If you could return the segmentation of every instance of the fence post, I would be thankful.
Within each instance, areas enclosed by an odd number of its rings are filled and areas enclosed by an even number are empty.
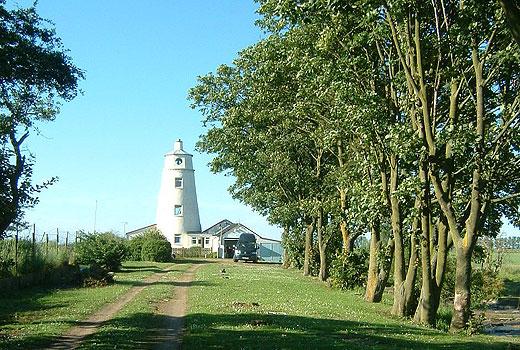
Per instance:
[[[69,249],[68,248],[68,243],[69,231],[66,232],[65,246],[65,250]]]
[[[57,227],[56,232],[56,253],[58,253],[59,249],[59,231]]]
[[[15,276],[18,276],[18,233],[19,235],[18,229],[18,225],[17,227],[15,237],[15,272]]]
[[[46,251],[45,249],[46,253],[46,257],[48,254],[48,248],[49,242],[49,238],[48,233],[47,235],[44,231],[44,235],[46,236]]]
[[[35,232],[35,224],[33,224],[32,237],[32,247],[31,256],[33,265],[34,267],[35,257],[35,247],[36,243]]]

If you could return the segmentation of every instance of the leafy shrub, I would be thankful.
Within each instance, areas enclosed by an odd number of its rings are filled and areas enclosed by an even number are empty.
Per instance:
[[[144,261],[164,262],[168,262],[172,260],[172,248],[170,242],[163,238],[161,239],[156,238],[152,239],[145,239],[142,245],[141,259]]]
[[[142,246],[143,246],[144,239],[142,235],[141,235],[131,239],[126,242],[127,249],[127,253],[125,257],[125,260],[136,261],[140,261],[141,259]]]
[[[121,263],[126,254],[126,246],[122,238],[110,232],[98,233],[90,234],[83,238],[80,242],[75,245],[74,249],[76,260],[79,264],[82,264],[99,267],[109,271],[117,271],[121,267]]]
[[[363,286],[366,281],[366,274],[368,270],[368,262],[369,254],[366,249],[355,249],[349,254],[344,253],[338,254],[332,262],[330,270],[330,282],[333,287],[339,288],[345,290]]]
[[[172,260],[172,248],[170,243],[158,229],[153,228],[146,231],[141,235],[135,237],[126,242],[127,250],[126,260],[143,261],[168,262]]]

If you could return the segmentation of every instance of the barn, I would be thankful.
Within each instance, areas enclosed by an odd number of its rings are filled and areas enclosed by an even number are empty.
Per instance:
[[[234,223],[226,219],[225,219],[208,228],[201,233],[202,236],[210,236],[215,238],[217,250],[219,258],[233,258],[234,249],[242,232],[243,233],[250,233],[256,236],[256,240],[260,247],[258,252],[260,261],[274,262],[278,263],[282,263],[283,251],[282,246],[280,241],[275,239],[265,238],[261,236],[241,223]]]

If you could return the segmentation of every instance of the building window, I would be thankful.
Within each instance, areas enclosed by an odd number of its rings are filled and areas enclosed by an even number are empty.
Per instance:
[[[174,208],[174,215],[179,216],[183,215],[182,214],[182,205],[175,205]]]
[[[183,178],[175,178],[175,188],[183,188]]]
[[[179,234],[175,234],[174,237],[174,244],[180,244],[181,242],[181,235]]]
[[[196,245],[197,243],[197,238],[196,237],[192,237],[191,243],[193,244],[191,245]]]
[[[211,238],[207,237],[205,239],[205,246],[209,246],[210,244],[210,239]]]

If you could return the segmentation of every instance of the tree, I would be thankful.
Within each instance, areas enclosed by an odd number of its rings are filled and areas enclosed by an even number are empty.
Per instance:
[[[31,185],[33,157],[22,149],[24,143],[39,122],[53,121],[59,111],[60,101],[71,101],[78,93],[78,81],[84,77],[82,71],[74,65],[56,34],[50,22],[39,17],[35,8],[8,10],[4,1],[0,1],[0,171],[0,238],[3,238],[8,227],[12,224],[21,220],[23,216],[23,210],[33,206],[38,202],[37,193],[56,181],[55,177],[41,184]]]

